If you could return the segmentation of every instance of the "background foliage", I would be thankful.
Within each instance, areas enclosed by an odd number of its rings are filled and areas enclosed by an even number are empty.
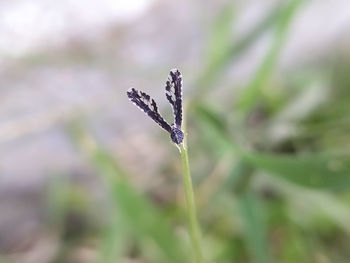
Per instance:
[[[323,57],[299,64],[284,71],[280,71],[280,60],[294,22],[311,1],[292,0],[275,3],[243,34],[233,34],[238,10],[236,1],[219,4],[215,14],[208,19],[205,33],[199,38],[202,45],[201,62],[195,69],[184,65],[186,126],[190,159],[203,238],[203,248],[207,262],[255,262],[260,263],[287,262],[347,262],[350,257],[350,196],[348,191],[350,184],[350,88],[350,59],[348,47],[339,47]],[[136,121],[132,115],[142,114],[118,102],[113,109],[124,117],[124,121],[104,126],[102,130],[116,130],[113,125],[124,128],[127,137],[129,124],[137,128],[144,141],[136,145],[126,139],[126,145],[110,144],[99,128],[91,124],[90,118],[98,119],[98,115],[89,115],[89,108],[65,119],[58,125],[71,146],[88,167],[80,173],[89,175],[76,181],[59,169],[52,168],[50,178],[41,189],[45,222],[44,239],[55,232],[53,252],[39,262],[191,262],[190,245],[186,231],[185,210],[180,175],[181,163],[176,149],[161,131],[149,129],[146,121]],[[91,63],[122,75],[126,71],[135,78],[144,77],[146,69],[111,66],[107,55],[86,51],[79,44],[67,58],[51,58],[50,52],[21,58],[20,62],[35,68],[64,65],[73,57],[83,65]],[[266,34],[270,37],[263,55],[255,60],[256,67],[245,82],[231,82],[231,73]],[[30,251],[37,234],[29,234],[29,242],[11,243],[10,249],[4,240],[11,239],[11,232],[2,232],[1,262],[35,262],[21,257]],[[173,66],[158,62],[163,67],[151,76],[162,87],[163,74]],[[149,174],[149,167],[139,154],[144,152],[157,158]],[[128,160],[122,153],[130,147],[136,159]],[[124,89],[116,90],[121,101],[125,98]],[[101,192],[102,198],[96,198],[93,188]],[[164,93],[161,88],[153,90],[153,94]],[[44,245],[39,245],[40,250],[48,251]]]

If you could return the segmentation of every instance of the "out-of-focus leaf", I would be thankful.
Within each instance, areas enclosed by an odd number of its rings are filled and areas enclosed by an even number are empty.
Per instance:
[[[222,154],[230,149],[230,145],[227,145],[227,141],[225,137],[218,136],[217,130],[220,130],[221,133],[226,134],[227,129],[223,119],[216,112],[212,110],[208,107],[202,107],[199,103],[196,108],[195,115],[195,120],[197,124],[198,128],[201,133],[200,139],[202,139],[203,143],[211,150],[215,152],[218,156],[222,156]]]
[[[325,188],[339,190],[349,189],[350,184],[350,160],[345,158],[339,158],[322,155],[311,154],[303,156],[286,155],[285,156],[269,154],[245,153],[242,158],[256,167],[275,175],[281,176],[288,180],[303,186],[317,188]]]
[[[102,241],[99,249],[101,262],[106,263],[113,263],[121,260],[124,251],[124,247],[123,243],[125,242],[127,232],[124,225],[119,215],[113,215],[112,218],[113,221],[109,223],[108,227],[102,232]]]
[[[228,47],[226,45],[226,41],[229,38],[221,38],[220,41],[216,42],[216,49],[221,49],[226,52],[221,53],[220,59],[215,59],[215,61],[209,61],[207,66],[200,75],[199,79],[197,81],[196,85],[197,87],[195,97],[203,96],[206,92],[213,84],[224,70],[228,63],[233,63],[238,60],[238,58],[244,54],[244,52],[250,48],[260,36],[276,22],[280,14],[283,9],[283,5],[279,5],[272,9],[262,20],[257,23],[256,27],[249,32],[241,39],[233,43]],[[218,25],[225,22],[225,31],[216,32],[214,29],[213,36],[214,38],[216,34],[218,34],[228,30],[232,22],[232,18],[229,13],[225,13],[225,17],[219,17],[218,21],[219,21]],[[219,43],[223,43],[224,47],[219,46]],[[232,7],[227,9],[232,12]]]
[[[267,227],[267,223],[264,217],[264,207],[262,207],[255,195],[251,190],[249,186],[250,179],[255,171],[254,167],[245,161],[239,161],[237,164],[229,175],[227,181],[224,185],[225,189],[235,193],[238,199],[239,212],[244,223],[244,231],[247,250],[254,256],[255,262],[266,263],[271,263],[270,254],[268,248]]]
[[[325,216],[330,219],[345,231],[350,236],[350,211],[348,205],[338,198],[332,193],[328,191],[323,191],[319,189],[313,189],[297,186],[299,185],[292,184],[285,180],[276,179],[276,177],[270,176],[263,176],[265,184],[275,189],[285,197],[291,208],[302,212],[302,216],[298,215],[295,215],[298,221],[307,224],[316,216]]]
[[[215,129],[219,129],[220,130],[224,133],[228,132],[226,126],[225,120],[221,117],[223,116],[219,114],[209,108],[209,107],[202,104],[198,104],[196,113],[201,117],[207,121],[208,121],[213,125],[215,126]]]
[[[264,132],[264,136],[265,138],[264,143],[270,145],[277,144],[288,138],[292,134],[297,134],[297,129],[301,122],[304,120],[319,108],[322,103],[324,103],[329,95],[329,90],[326,85],[325,80],[319,80],[313,82],[304,89],[287,104],[274,117],[274,118],[269,121],[269,125]]]
[[[240,160],[232,169],[228,176],[227,180],[223,186],[225,189],[229,189],[239,195],[243,193],[249,184],[251,178],[254,171],[254,167],[246,162],[242,160]]]
[[[169,225],[163,214],[144,197],[132,188],[126,179],[126,174],[111,156],[105,151],[101,150],[93,139],[79,127],[74,127],[73,133],[75,140],[84,153],[86,154],[109,188],[113,199],[114,207],[120,217],[125,228],[135,234],[135,237],[141,239],[141,241],[147,240],[151,241],[157,249],[157,252],[161,257],[162,262],[186,262],[184,250],[180,241],[171,230]]]
[[[227,51],[230,45],[230,40],[232,28],[232,22],[234,15],[233,5],[234,4],[230,3],[222,9],[215,22],[214,23],[212,35],[209,40],[208,49],[208,59],[209,63],[213,63],[215,64],[217,60],[221,60],[223,56],[227,53]]]
[[[276,28],[275,37],[271,46],[269,50],[251,81],[241,94],[238,103],[238,108],[244,112],[248,112],[253,107],[260,96],[261,90],[265,84],[273,69],[277,61],[279,53],[285,41],[288,29],[291,22],[297,9],[303,1],[301,0],[293,0],[285,7],[278,17],[279,18],[276,24]]]
[[[159,249],[164,254],[166,262],[186,262],[183,248],[181,247],[181,243],[172,232],[162,213],[153,206],[144,198],[133,190],[126,182],[120,182],[122,183],[115,184],[113,188],[113,196],[118,202],[120,211],[123,213],[124,220],[128,223],[128,228],[132,229],[134,233],[140,236],[144,239],[151,239]]]
[[[295,183],[308,187],[332,189],[337,190],[347,189],[350,185],[350,158],[343,156],[344,157],[316,154],[306,154],[302,156],[294,155],[285,155],[252,153],[247,151],[235,144],[227,132],[221,129],[221,127],[206,114],[202,114],[199,121],[204,121],[206,126],[213,133],[213,137],[220,138],[221,144],[217,145],[222,146],[224,150],[230,149],[243,160],[257,168],[264,170],[274,175],[282,176],[284,178]]]
[[[229,52],[232,34],[232,26],[234,14],[233,6],[234,7],[233,3],[229,3],[228,5],[223,8],[218,16],[214,22],[212,33],[209,39],[207,61],[208,65],[206,71],[208,73],[212,73],[223,64],[226,60]],[[206,75],[206,78],[211,76]]]
[[[251,251],[255,258],[255,262],[264,263],[270,263],[272,262],[270,258],[267,239],[267,228],[266,223],[264,218],[264,214],[263,207],[259,204],[257,199],[252,192],[251,193],[249,190],[240,196],[239,203],[241,216],[244,223],[244,229],[247,245],[247,249]]]

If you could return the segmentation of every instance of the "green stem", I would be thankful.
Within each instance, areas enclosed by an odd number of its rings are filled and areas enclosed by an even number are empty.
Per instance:
[[[195,202],[194,198],[194,194],[190,172],[188,157],[187,150],[183,142],[182,144],[179,145],[182,163],[183,169],[183,179],[185,191],[185,196],[188,216],[189,226],[189,232],[191,241],[195,256],[195,263],[202,263],[203,261],[200,240],[200,232],[199,225],[197,219]]]

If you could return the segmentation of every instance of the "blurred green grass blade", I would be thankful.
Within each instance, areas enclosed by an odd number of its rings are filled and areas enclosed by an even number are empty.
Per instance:
[[[247,244],[247,248],[255,258],[254,262],[265,263],[271,263],[272,261],[269,254],[267,234],[267,226],[264,217],[264,212],[262,207],[259,203],[255,195],[251,191],[247,190],[246,192],[242,194],[239,198],[239,205],[240,211],[244,224],[244,228],[245,236]]]
[[[249,49],[257,40],[262,34],[266,32],[269,28],[275,24],[280,14],[283,9],[283,5],[279,4],[269,12],[267,14],[262,20],[257,23],[256,27],[246,34],[242,39],[238,41],[233,45],[230,48],[227,59],[233,60],[232,59],[236,60],[241,56],[243,55],[245,51]]]
[[[347,156],[335,156],[323,154],[309,154],[301,156],[295,155],[284,155],[255,153],[246,151],[234,143],[226,129],[221,127],[226,123],[215,120],[210,116],[215,116],[216,112],[208,113],[212,111],[208,106],[205,111],[200,110],[195,112],[200,116],[196,121],[205,122],[206,132],[210,131],[213,139],[214,138],[221,143],[217,145],[224,150],[229,149],[245,161],[255,167],[275,175],[280,176],[294,183],[308,187],[338,190],[344,190],[349,188],[350,184],[350,158]]]
[[[194,113],[199,126],[201,126],[200,130],[203,131],[203,135],[207,136],[207,140],[208,144],[212,145],[217,152],[224,152],[228,150],[233,151],[231,150],[239,151],[239,149],[231,140],[229,144],[228,141],[230,137],[230,132],[226,120],[222,117],[223,115],[217,112],[207,105],[201,103],[196,104],[196,110]]]
[[[337,190],[342,190],[349,189],[350,183],[350,160],[345,157],[344,158],[327,156],[328,155],[317,155],[293,156],[287,155],[285,156],[268,154],[246,153],[244,155],[244,159],[256,167],[266,171],[272,174],[280,176],[294,183],[308,187],[319,188],[325,188]]]
[[[233,166],[231,171],[228,176],[227,179],[223,185],[224,188],[229,190],[232,191],[238,195],[242,194],[247,188],[249,184],[255,169],[254,168],[254,167],[245,161],[241,160],[239,160],[236,165]]]
[[[225,121],[221,114],[218,113],[213,110],[211,110],[208,106],[201,103],[197,105],[196,109],[196,113],[197,117],[203,119],[204,123],[205,124],[209,123],[208,128],[213,128],[213,126],[216,130],[220,130],[223,133],[227,134],[228,132]]]
[[[128,228],[131,228],[136,235],[142,236],[144,240],[151,239],[164,255],[166,262],[185,262],[184,252],[181,246],[181,242],[174,235],[165,219],[163,214],[153,206],[144,198],[136,192],[131,189],[130,185],[125,182],[114,184],[113,189],[113,196],[118,202],[120,210],[125,221],[128,222]]]
[[[251,179],[255,171],[255,168],[244,160],[240,160],[232,170],[227,179],[224,185],[224,188],[235,193],[238,199],[238,203],[240,215],[244,224],[244,230],[246,246],[248,250],[254,257],[254,262],[265,263],[272,263],[268,248],[267,227],[267,223],[264,218],[264,210],[256,196],[249,187]]]
[[[171,230],[169,225],[163,214],[144,197],[132,188],[126,179],[126,174],[111,156],[105,151],[98,147],[96,143],[82,128],[75,126],[72,131],[75,141],[82,151],[87,155],[89,159],[109,188],[114,204],[114,209],[119,213],[125,228],[135,234],[135,237],[151,241],[157,249],[158,254],[160,254],[163,262],[185,262],[185,255],[182,243],[174,234]]]
[[[234,15],[234,3],[229,3],[222,9],[220,13],[217,17],[213,24],[214,24],[211,34],[208,40],[209,44],[208,45],[207,56],[206,60],[207,64],[203,74],[200,79],[199,84],[200,89],[203,89],[208,86],[208,85],[215,76],[220,68],[225,65],[230,51],[230,47],[232,34],[231,34]]]
[[[203,135],[210,136],[207,142],[215,147],[219,151],[228,151],[226,150],[234,151],[236,154],[241,151],[237,144],[236,146],[231,138],[227,123],[226,122],[222,115],[218,113],[209,106],[199,103],[196,107],[195,116],[196,114],[196,120],[201,127],[200,131],[203,131]]]
[[[108,184],[110,186],[113,199],[117,206],[118,211],[120,212],[126,227],[134,233],[138,237],[142,237],[142,239],[149,239],[153,241],[159,249],[159,251],[163,254],[165,262],[180,262],[184,260],[183,251],[179,244],[182,244],[175,237],[171,230],[169,225],[164,221],[164,215],[143,197],[134,190],[132,188],[125,180],[116,179],[112,181],[110,177]],[[111,158],[107,157],[107,162]],[[102,159],[100,155],[98,159]],[[100,171],[102,176],[103,171]]]
[[[244,53],[247,50],[251,47],[260,36],[276,22],[283,7],[281,4],[271,10],[262,20],[258,22],[256,26],[241,39],[231,44],[225,41],[229,41],[229,30],[232,24],[233,17],[233,8],[231,2],[226,10],[218,18],[216,23],[218,26],[214,28],[212,35],[210,37],[211,41],[209,41],[211,44],[209,48],[209,53],[207,65],[199,77],[196,84],[195,97],[200,97],[205,94],[209,87],[211,87],[229,63],[236,62]],[[220,56],[216,59],[210,51],[214,48],[220,51]],[[219,41],[214,39],[219,36]],[[220,25],[223,29],[218,28]],[[223,35],[227,32],[227,36]]]
[[[232,28],[232,22],[234,15],[233,5],[234,4],[230,3],[222,9],[215,22],[212,31],[212,35],[209,40],[208,49],[208,59],[209,63],[216,64],[216,61],[221,61],[226,54],[229,48]]]
[[[124,253],[126,237],[127,232],[125,228],[123,223],[118,215],[114,215],[112,220],[113,220],[103,232],[102,235],[102,241],[99,250],[100,261],[98,262],[105,263],[112,263],[121,261]]]
[[[297,9],[303,1],[301,0],[293,0],[285,7],[283,11],[279,14],[276,26],[276,30],[273,42],[269,50],[266,55],[261,64],[258,68],[256,74],[246,88],[242,92],[238,101],[238,108],[244,112],[249,112],[256,103],[260,96],[262,87],[265,85],[278,59],[279,54],[282,47],[286,39],[288,29],[297,10]]]
[[[125,180],[126,176],[122,170],[122,168],[118,166],[114,159],[109,155],[98,147],[93,139],[78,124],[74,124],[69,130],[70,133],[74,142],[84,154],[88,157],[90,161],[102,177],[103,180],[109,188],[112,196],[112,193],[111,185],[117,184],[122,181]],[[101,242],[99,249],[99,262],[104,263],[110,263],[118,261],[124,256],[125,245],[124,244],[127,238],[127,226],[121,219],[120,213],[124,213],[119,208],[119,201],[113,199],[111,215],[111,221],[107,227],[102,233]]]
[[[284,196],[286,196],[290,204],[300,211],[304,211],[305,216],[309,216],[313,217],[320,214],[325,215],[329,218],[345,231],[350,236],[350,212],[349,205],[345,203],[340,200],[332,193],[324,191],[309,189],[295,185],[291,184],[284,180],[272,180],[275,178],[268,178],[268,182],[275,187],[277,187],[279,191],[283,192]],[[297,195],[294,193],[298,193]]]

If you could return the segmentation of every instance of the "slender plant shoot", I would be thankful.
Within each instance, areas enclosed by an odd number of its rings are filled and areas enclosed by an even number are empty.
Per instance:
[[[159,112],[155,101],[147,94],[132,88],[127,91],[127,95],[131,101],[159,125],[170,134],[170,137],[173,143],[179,148],[181,156],[183,171],[183,177],[185,197],[188,217],[190,239],[192,244],[196,263],[202,263],[203,261],[201,247],[201,242],[200,231],[196,213],[194,194],[190,172],[187,149],[185,143],[185,135],[182,129],[182,123],[183,119],[182,114],[183,110],[182,103],[182,92],[183,82],[181,73],[176,69],[172,69],[169,74],[166,84],[165,91],[166,89],[166,97],[173,108],[174,118],[174,122],[171,126],[168,122],[166,122]]]

